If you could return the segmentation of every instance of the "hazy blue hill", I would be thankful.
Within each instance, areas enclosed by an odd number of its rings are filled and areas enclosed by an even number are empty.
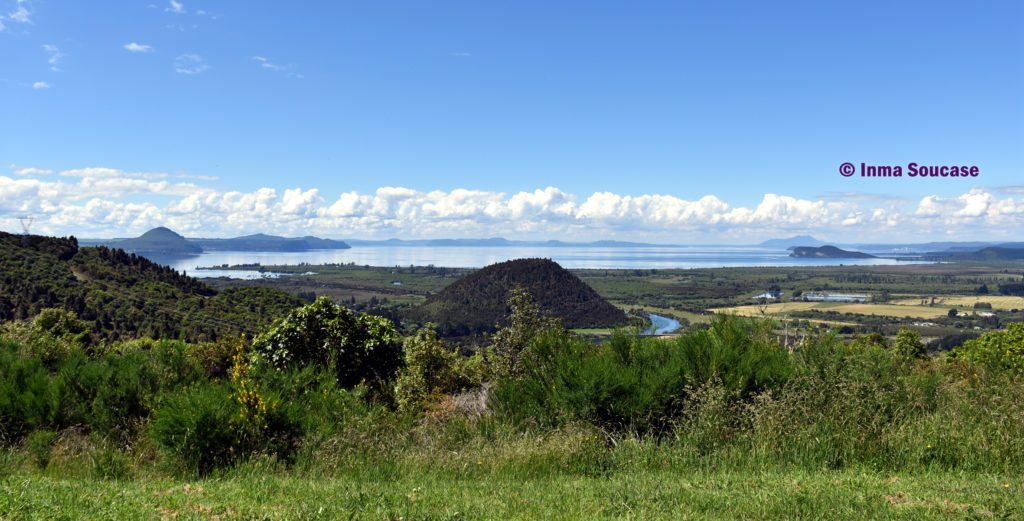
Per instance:
[[[494,326],[502,322],[507,315],[506,302],[510,290],[518,286],[527,289],[545,313],[561,319],[564,325],[571,328],[620,326],[626,324],[627,318],[623,312],[608,302],[575,275],[549,259],[519,259],[491,265],[469,274],[432,296],[411,314],[414,319],[434,322],[443,334],[458,335],[474,334],[493,330]]]
[[[763,247],[788,249],[789,248],[799,246],[811,246],[813,247],[824,246],[828,244],[809,235],[803,235],[780,239],[770,239],[758,244]]]
[[[671,246],[666,245],[610,240],[601,240],[589,242],[571,242],[556,240],[537,241],[511,240],[498,237],[494,238],[435,239],[407,240],[394,238],[382,240],[346,239],[348,243],[355,246],[387,246],[420,247],[424,246],[435,247],[626,247],[646,247]]]
[[[166,227],[157,227],[146,232],[139,237],[110,242],[109,245],[132,253],[147,254],[180,255],[197,254],[203,251],[202,247]]]
[[[1002,261],[1024,260],[1024,244],[1020,247],[1014,247],[994,246],[988,247],[972,252],[945,252],[931,255],[948,258],[954,260]],[[1020,243],[1007,243],[1011,245]]]
[[[206,251],[275,251],[288,252],[316,250],[349,249],[351,246],[345,242],[329,239],[324,239],[312,236],[307,236],[296,238],[269,235],[263,233],[224,239],[194,238],[188,240],[200,245]]]
[[[792,257],[815,258],[875,258],[875,256],[861,252],[844,250],[833,246],[828,245],[819,247],[807,247],[805,246],[795,247],[790,255]]]

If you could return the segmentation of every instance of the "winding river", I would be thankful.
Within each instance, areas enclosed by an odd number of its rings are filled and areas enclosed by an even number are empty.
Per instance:
[[[643,333],[649,335],[662,335],[672,333],[680,329],[681,323],[675,319],[658,315],[652,313],[649,315],[652,325]]]

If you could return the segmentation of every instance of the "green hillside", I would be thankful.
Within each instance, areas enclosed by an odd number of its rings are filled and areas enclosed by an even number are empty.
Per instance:
[[[626,325],[627,319],[623,312],[608,302],[575,275],[549,259],[519,259],[498,263],[475,271],[428,298],[424,304],[412,312],[413,318],[437,323],[440,333],[457,336],[491,331],[496,324],[502,323],[508,312],[506,302],[510,290],[518,286],[525,288],[533,297],[544,313],[560,319],[567,328],[612,327]]]
[[[239,288],[217,292],[197,280],[123,250],[104,247],[79,248],[76,239],[13,235],[0,232],[0,321],[29,318],[50,307],[64,308],[93,323],[94,334],[100,338],[113,339],[148,336],[164,338],[183,338],[197,341],[254,331],[298,305],[300,301],[280,291],[266,288]]]

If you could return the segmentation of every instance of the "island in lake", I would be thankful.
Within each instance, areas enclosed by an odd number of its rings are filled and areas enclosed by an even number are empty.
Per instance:
[[[873,255],[861,252],[844,250],[834,246],[827,245],[819,247],[801,246],[792,248],[792,251],[789,257],[810,258],[877,258]]]

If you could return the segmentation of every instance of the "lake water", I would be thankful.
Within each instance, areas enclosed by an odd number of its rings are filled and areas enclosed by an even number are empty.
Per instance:
[[[507,260],[532,257],[549,258],[570,269],[594,268],[613,269],[645,269],[778,266],[885,265],[910,262],[893,258],[855,259],[792,258],[787,250],[751,247],[706,246],[672,247],[438,247],[414,246],[359,246],[344,250],[318,250],[302,252],[240,252],[218,251],[182,258],[152,258],[158,262],[197,277],[229,276],[250,278],[270,275],[260,273],[217,270],[198,270],[196,268],[258,263],[265,266],[272,265],[320,264],[337,263],[388,267],[408,265],[476,268]]]

